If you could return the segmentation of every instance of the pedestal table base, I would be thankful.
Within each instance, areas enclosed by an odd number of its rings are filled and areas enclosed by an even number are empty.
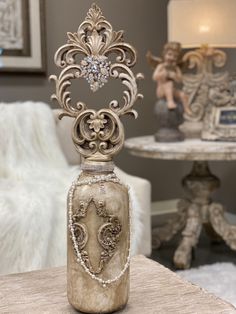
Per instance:
[[[176,235],[182,229],[182,238],[174,254],[174,264],[179,269],[186,269],[191,266],[192,254],[193,248],[197,245],[201,231],[202,226],[206,228],[207,234],[215,240],[223,239],[231,249],[236,250],[236,226],[228,223],[224,216],[224,209],[221,204],[212,202],[210,197],[212,192],[220,186],[220,180],[210,172],[208,164],[206,161],[194,161],[191,173],[183,179],[183,186],[186,192],[186,199],[181,200],[178,205],[178,214],[176,218],[169,221],[166,226],[155,231],[153,242],[155,247],[159,246],[162,242],[168,241]]]

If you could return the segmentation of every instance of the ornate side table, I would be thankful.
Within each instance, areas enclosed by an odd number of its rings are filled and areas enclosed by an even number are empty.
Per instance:
[[[168,241],[178,233],[182,229],[182,238],[180,243],[174,254],[174,263],[177,268],[184,269],[189,268],[191,264],[192,254],[192,250],[197,245],[201,230],[204,225],[209,236],[216,240],[223,239],[231,249],[236,250],[236,226],[228,223],[224,216],[224,208],[221,204],[211,201],[211,193],[220,186],[220,181],[216,176],[212,174],[209,168],[208,161],[232,160],[236,160],[236,143],[228,142],[205,142],[197,139],[174,143],[159,143],[155,141],[153,136],[146,136],[144,137],[139,137],[126,140],[125,146],[132,155],[148,158],[170,160],[184,160],[193,161],[193,166],[190,174],[184,177],[182,183],[186,194],[186,198],[181,200],[178,205],[178,213],[177,217],[171,220],[162,228],[158,231],[158,238],[154,239],[160,243]]]

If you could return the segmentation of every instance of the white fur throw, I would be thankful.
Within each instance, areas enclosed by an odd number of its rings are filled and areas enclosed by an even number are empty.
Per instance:
[[[41,103],[25,102],[27,103],[0,104],[0,234],[0,274],[21,272],[50,267],[58,266],[66,264],[66,204],[67,192],[71,183],[79,174],[79,167],[70,167],[67,162],[62,152],[56,133],[55,123],[52,111],[46,104]],[[133,254],[137,253],[137,249],[142,232],[143,227],[140,221],[140,209],[133,191],[131,191],[131,199],[133,210],[133,235],[131,245]]]
[[[210,265],[205,265],[198,268],[194,268],[189,270],[177,271],[180,276],[197,285],[205,289],[219,297],[227,301],[236,306],[236,265],[229,263],[217,263]]]

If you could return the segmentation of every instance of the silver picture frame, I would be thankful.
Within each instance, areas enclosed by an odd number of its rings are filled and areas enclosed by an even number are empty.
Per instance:
[[[224,87],[211,89],[209,95],[209,102],[207,107],[203,125],[202,136],[202,140],[223,141],[236,141],[236,83],[235,76],[231,76],[229,80],[228,84]]]

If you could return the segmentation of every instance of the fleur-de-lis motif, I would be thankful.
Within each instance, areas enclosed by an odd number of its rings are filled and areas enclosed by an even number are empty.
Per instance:
[[[137,79],[143,78],[141,74],[135,75],[130,68],[134,66],[136,62],[136,50],[129,44],[124,42],[123,35],[123,31],[114,31],[110,23],[106,20],[98,6],[93,4],[88,13],[84,21],[79,27],[77,33],[67,33],[68,39],[66,44],[59,48],[55,55],[55,64],[62,69],[59,76],[52,75],[51,79],[55,81],[56,87],[56,93],[52,95],[52,99],[56,99],[63,110],[60,117],[67,116],[75,118],[73,133],[73,140],[78,151],[86,158],[97,160],[109,160],[120,150],[123,145],[124,137],[123,127],[120,121],[119,117],[126,114],[130,114],[137,118],[137,112],[132,108],[138,98],[142,98],[142,95],[138,93],[137,83]],[[97,112],[94,110],[88,110],[86,104],[79,101],[73,105],[69,89],[72,79],[83,78],[87,80],[92,91],[96,91],[100,88],[110,79],[120,79],[123,85],[128,89],[123,92],[123,106],[116,100],[112,100],[108,105],[108,109],[103,109]]]

